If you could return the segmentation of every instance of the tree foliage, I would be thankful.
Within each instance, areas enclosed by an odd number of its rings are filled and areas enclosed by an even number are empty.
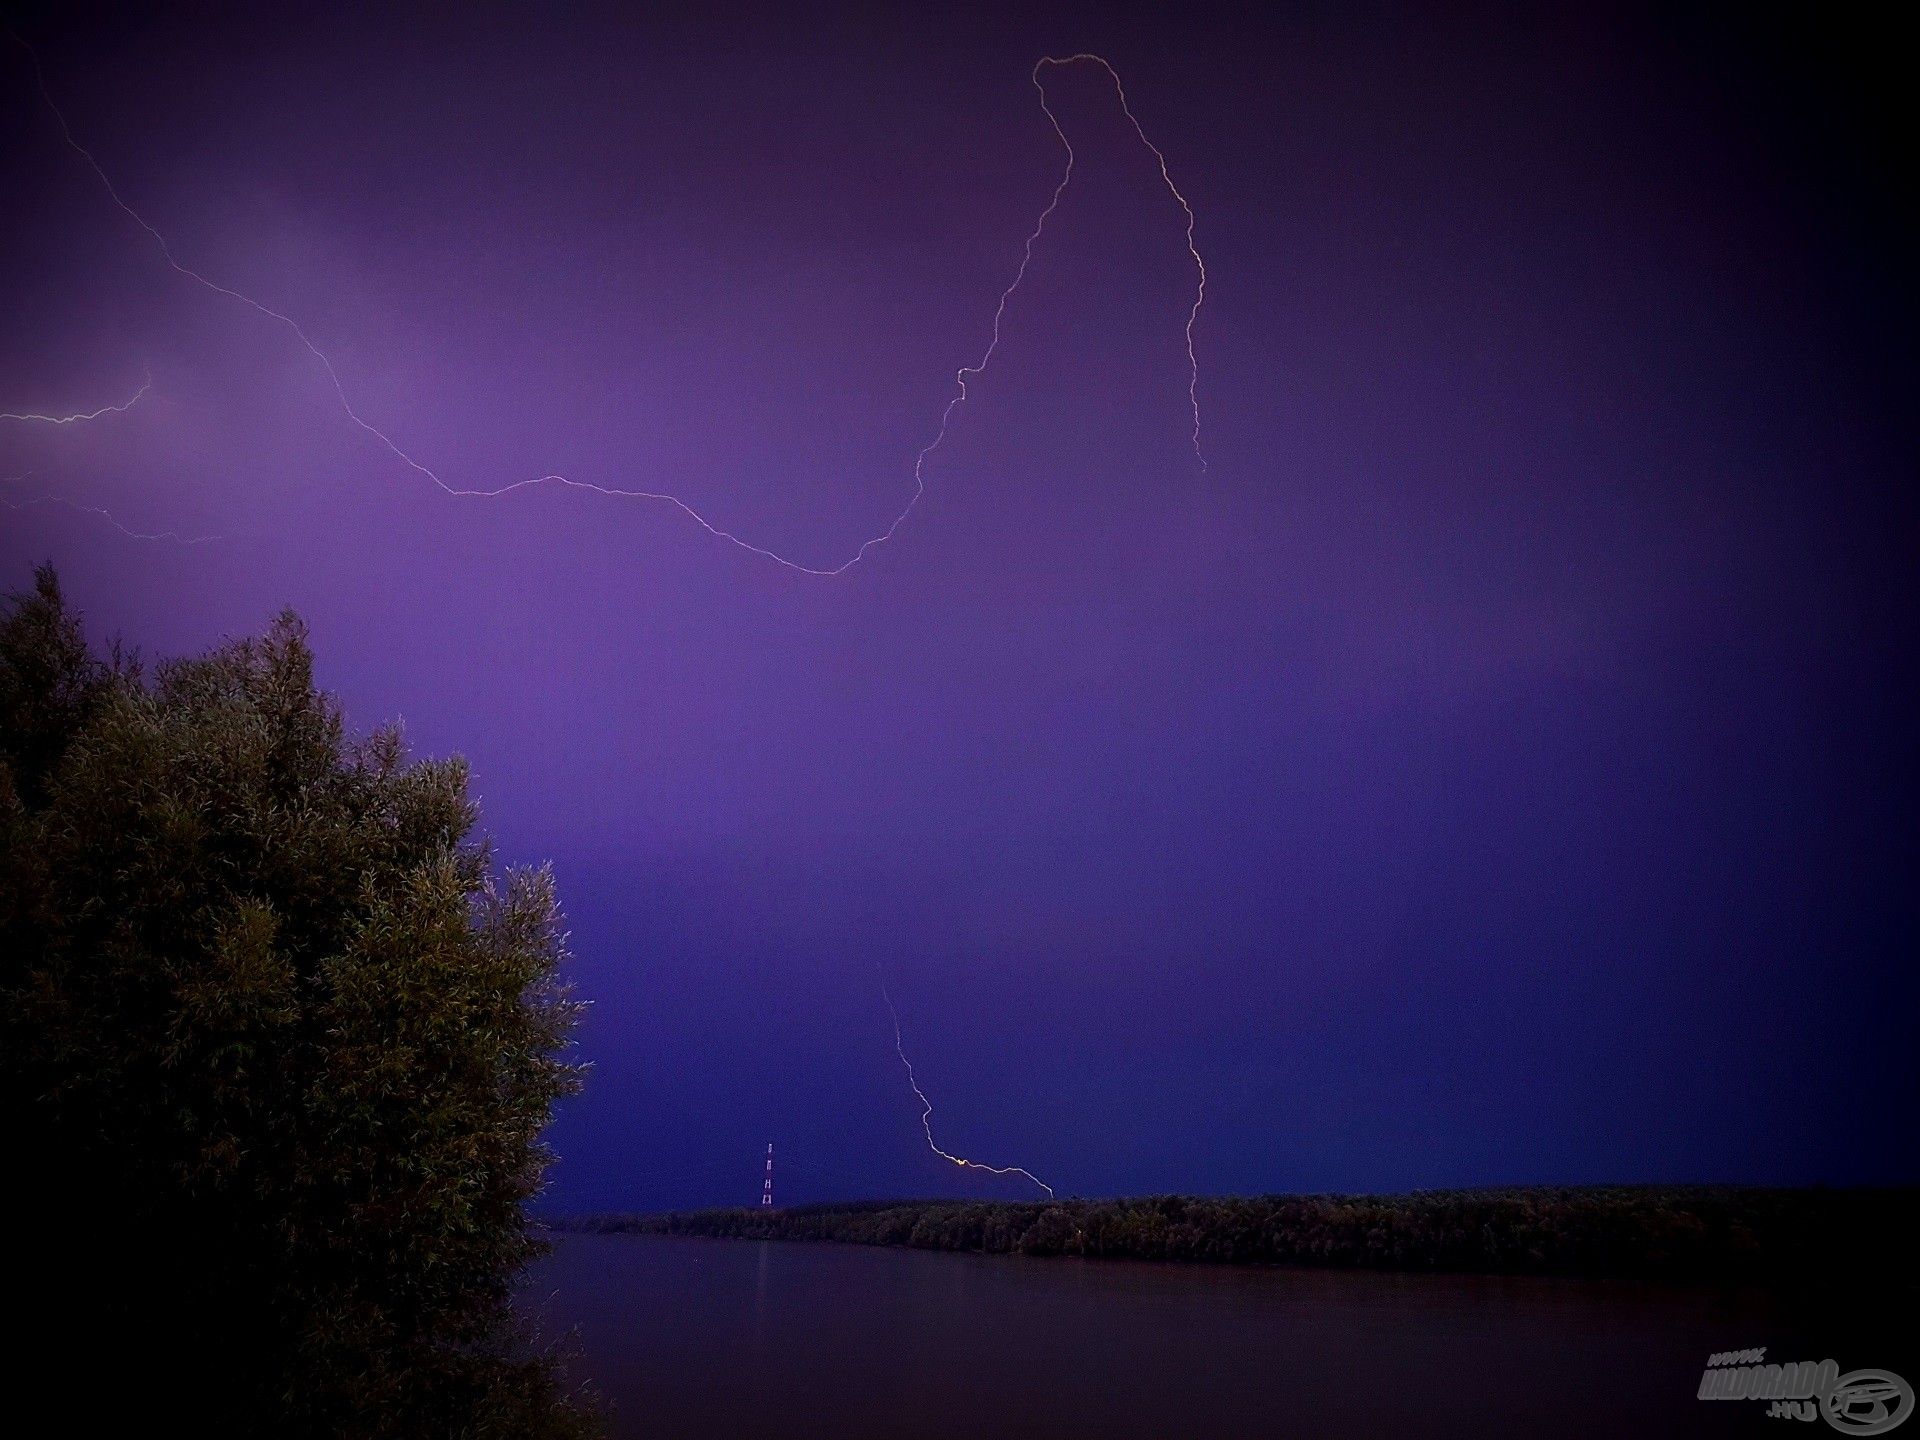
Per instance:
[[[1856,1246],[1871,1243],[1876,1280],[1912,1292],[1919,1263],[1908,1220],[1916,1197],[1912,1190],[1767,1189],[1720,1186],[1608,1186],[1426,1191],[1402,1195],[1169,1196],[1017,1203],[915,1201],[587,1218],[580,1229],[772,1239],[818,1240],[990,1253],[1213,1263],[1777,1282],[1843,1275],[1857,1269]]]
[[[353,1436],[573,1434],[586,1422],[559,1394],[553,1360],[529,1347],[510,1310],[516,1275],[537,1250],[522,1215],[548,1161],[539,1139],[555,1100],[577,1087],[578,1069],[562,1060],[576,1008],[557,979],[565,945],[549,873],[521,870],[493,879],[460,760],[410,762],[394,729],[350,741],[337,703],[316,688],[305,630],[288,612],[262,635],[146,674],[125,657],[93,658],[50,570],[0,618],[0,1095],[13,1153],[60,1272],[43,1293],[49,1361],[79,1352],[117,1374],[144,1360],[149,1403],[190,1411],[200,1433]]]

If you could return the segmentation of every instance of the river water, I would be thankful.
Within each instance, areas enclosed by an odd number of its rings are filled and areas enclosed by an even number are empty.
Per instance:
[[[1764,1402],[1701,1402],[1695,1393],[1709,1353],[1774,1343],[1772,1358],[1799,1359],[1781,1347],[1783,1319],[1768,1301],[1627,1284],[1527,1278],[1228,1268],[963,1255],[837,1245],[565,1234],[530,1276],[527,1301],[546,1333],[577,1329],[575,1368],[612,1404],[615,1437],[833,1437],[837,1440],[989,1440],[1033,1436],[1126,1440],[1246,1436],[1642,1436],[1774,1433]]]

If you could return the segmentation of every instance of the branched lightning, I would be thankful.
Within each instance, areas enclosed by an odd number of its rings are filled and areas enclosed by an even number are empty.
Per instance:
[[[64,426],[96,419],[106,415],[124,413],[133,408],[151,390],[153,379],[149,368],[138,390],[127,400],[118,404],[106,405],[91,411],[60,415],[18,412],[0,412],[0,421],[30,422]]]
[[[882,994],[892,1021],[896,1052],[906,1072],[909,1084],[922,1106],[921,1119],[928,1147],[938,1156],[961,1168],[982,1170],[995,1175],[1019,1175],[1034,1183],[1052,1199],[1055,1195],[1053,1188],[1028,1170],[1019,1166],[996,1166],[958,1156],[944,1149],[935,1141],[931,1126],[932,1103],[917,1082],[913,1066],[905,1053],[898,1013],[889,993],[883,970],[880,974]]]
[[[1034,85],[1040,90],[1042,107],[1046,108],[1044,88],[1037,79],[1042,67],[1087,62],[1099,65],[1111,79],[1122,110],[1141,142],[1155,157],[1165,186],[1181,207],[1186,219],[1185,242],[1197,273],[1195,297],[1184,328],[1185,341],[1190,373],[1189,396],[1192,419],[1191,442],[1195,455],[1203,470],[1208,468],[1201,442],[1201,418],[1198,394],[1199,374],[1193,332],[1205,299],[1207,276],[1205,262],[1195,244],[1196,217],[1191,205],[1172,179],[1164,153],[1149,138],[1133,111],[1117,71],[1101,56],[1085,51],[1063,58],[1043,57],[1033,72]],[[1064,146],[1068,144],[1055,119],[1054,127]],[[1069,174],[1072,153],[1069,145]]]
[[[16,501],[0,497],[0,506],[15,511],[54,505],[103,519],[112,527],[130,538],[145,541],[171,541],[184,545],[198,545],[222,538],[216,535],[184,536],[177,531],[139,532],[125,525],[103,507],[89,505],[58,495],[45,495]],[[33,472],[26,472],[0,480],[0,484],[10,485],[26,478]]]
[[[22,500],[0,499],[0,506],[16,511],[53,505],[100,518],[127,537],[144,541],[170,541],[185,545],[197,545],[221,538],[214,535],[187,537],[176,531],[139,532],[124,524],[104,508],[57,495],[50,494]],[[151,368],[144,370],[142,383],[128,400],[89,411],[58,415],[29,412],[0,412],[0,421],[67,426],[129,411],[145,397],[153,387]],[[0,484],[11,485],[27,478],[32,471],[0,479]]]
[[[840,576],[894,537],[926,492],[925,465],[945,441],[953,413],[968,399],[969,381],[984,374],[1000,343],[1003,318],[1012,297],[1026,278],[1036,245],[1073,177],[1074,150],[1049,103],[1042,77],[1049,68],[1084,63],[1098,64],[1112,81],[1124,114],[1157,162],[1164,181],[1186,216],[1186,243],[1198,273],[1197,291],[1184,328],[1190,373],[1189,396],[1193,420],[1192,444],[1203,470],[1207,464],[1201,448],[1198,367],[1192,333],[1205,297],[1206,267],[1194,243],[1195,215],[1171,177],[1164,154],[1146,135],[1111,64],[1098,55],[1083,52],[1064,57],[1043,57],[1029,74],[1042,109],[1067,156],[1063,173],[1025,243],[1018,269],[996,304],[989,341],[979,360],[956,371],[954,392],[942,410],[934,437],[916,453],[912,469],[913,491],[885,529],[863,541],[845,561],[829,567],[811,566],[754,543],[712,521],[681,499],[666,492],[610,486],[550,472],[491,488],[454,486],[355,409],[334,363],[294,318],[248,295],[221,284],[180,261],[166,236],[124,199],[92,152],[80,143],[50,91],[36,50],[17,34],[12,37],[28,52],[41,98],[57,122],[66,144],[86,162],[115,206],[151,237],[168,266],[176,273],[283,326],[320,365],[344,415],[402,463],[451,497],[493,499],[529,487],[553,484],[614,498],[659,502],[675,508],[714,537],[800,573],[824,577]],[[62,423],[93,416],[64,417],[16,416]],[[127,408],[110,405],[95,415]]]
[[[679,497],[665,492],[604,485],[554,472],[528,477],[493,488],[455,486],[357,411],[333,362],[292,316],[212,279],[179,260],[166,236],[127,201],[92,152],[80,143],[51,92],[36,50],[21,37],[8,31],[29,55],[40,97],[56,121],[66,145],[83,159],[116,207],[151,238],[166,264],[177,274],[284,327],[321,368],[343,414],[396,459],[452,498],[494,499],[522,489],[552,484],[614,498],[658,502],[673,507],[714,537],[796,572],[819,577],[841,576],[895,536],[926,493],[925,466],[945,442],[954,413],[968,399],[970,382],[985,374],[1000,345],[1006,310],[1028,274],[1036,247],[1072,180],[1077,155],[1048,100],[1044,77],[1049,70],[1084,63],[1098,65],[1111,82],[1124,115],[1157,163],[1163,182],[1186,216],[1185,240],[1198,280],[1184,328],[1189,374],[1192,449],[1203,471],[1207,466],[1201,435],[1199,369],[1193,334],[1206,297],[1207,269],[1195,242],[1196,214],[1173,179],[1164,152],[1148,137],[1112,64],[1090,51],[1038,60],[1029,77],[1047,121],[1066,155],[1062,174],[1024,243],[1018,268],[996,302],[987,345],[978,360],[955,371],[955,389],[942,409],[933,438],[914,455],[911,493],[886,528],[862,542],[841,564],[813,567],[755,543],[713,522]],[[881,988],[893,1026],[896,1051],[921,1109],[921,1122],[929,1149],[957,1167],[1026,1178],[1052,1198],[1054,1189],[1022,1166],[996,1166],[958,1156],[938,1146],[931,1127],[932,1103],[920,1086],[904,1049],[900,1020],[882,974]],[[20,501],[0,499],[0,505],[16,510],[51,504],[98,516],[130,538],[198,545],[219,536],[184,537],[175,531],[147,533],[132,530],[102,508],[51,495]],[[64,416],[0,412],[0,420],[66,425],[128,411],[150,391],[151,373],[128,401]]]

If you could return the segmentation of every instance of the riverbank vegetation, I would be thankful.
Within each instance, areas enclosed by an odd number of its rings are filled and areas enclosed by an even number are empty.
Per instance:
[[[126,656],[92,654],[51,570],[0,612],[0,1107],[13,1193],[35,1212],[10,1274],[23,1336],[13,1354],[24,1387],[88,1433],[304,1437],[557,1437],[587,1433],[594,1419],[564,1395],[551,1360],[532,1347],[511,1307],[518,1273],[540,1247],[522,1215],[548,1160],[538,1135],[579,1072],[562,1058],[576,1011],[557,978],[564,948],[552,884],[544,872],[493,873],[459,761],[409,761],[395,730],[350,741],[337,703],[313,685],[313,657],[298,619],[284,614],[264,635],[149,671]]]
[[[1818,1277],[1824,1268],[1854,1266],[1867,1245],[1878,1275],[1911,1283],[1916,1270],[1910,1223],[1920,1191],[1901,1190],[1766,1189],[1706,1186],[1621,1186],[1422,1191],[1399,1195],[1284,1195],[1238,1198],[1168,1196],[1007,1204],[939,1200],[587,1217],[566,1227],[591,1231],[842,1242],[985,1253],[1239,1264],[1780,1282]]]

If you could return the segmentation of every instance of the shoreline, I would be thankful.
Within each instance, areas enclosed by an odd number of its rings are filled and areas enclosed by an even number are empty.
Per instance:
[[[1621,1279],[1822,1291],[1859,1283],[1849,1274],[1865,1246],[1876,1256],[1877,1285],[1894,1293],[1916,1289],[1920,1252],[1909,1232],[1920,1191],[1910,1187],[1852,1189],[1645,1185],[1510,1187],[1381,1195],[1156,1196],[1026,1202],[911,1200],[830,1203],[774,1209],[739,1207],[641,1214],[601,1213],[545,1220],[554,1233],[628,1233],[849,1244],[981,1254],[1153,1261],[1193,1265]]]

